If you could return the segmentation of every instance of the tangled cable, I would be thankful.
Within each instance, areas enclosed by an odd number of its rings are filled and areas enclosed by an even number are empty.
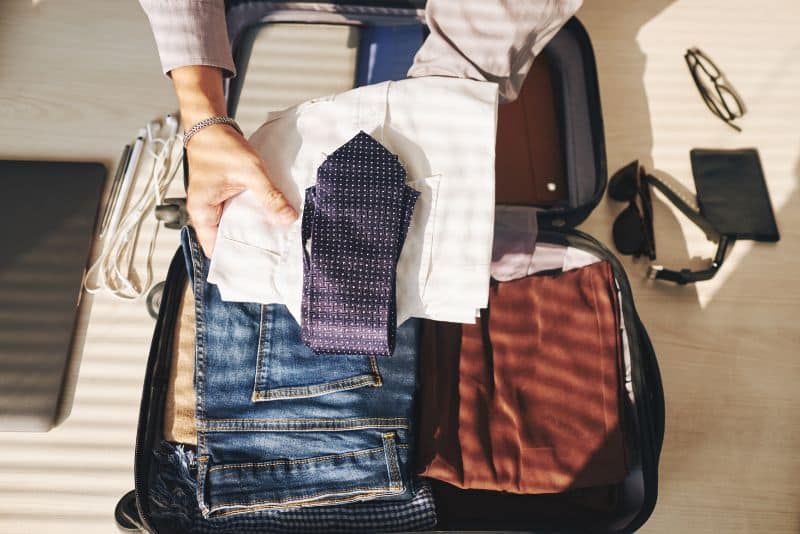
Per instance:
[[[140,276],[134,263],[143,223],[154,211],[156,205],[161,204],[170,184],[180,168],[182,160],[173,161],[172,153],[179,137],[177,118],[168,114],[163,125],[156,121],[148,123],[147,127],[140,130],[137,140],[142,145],[138,150],[151,156],[152,164],[147,173],[147,183],[138,199],[125,211],[128,198],[138,177],[138,156],[131,159],[133,167],[126,172],[118,198],[111,198],[108,202],[114,202],[114,210],[107,228],[101,235],[105,234],[102,251],[86,273],[83,281],[85,289],[92,294],[105,290],[116,297],[125,300],[135,300],[147,292],[153,280],[152,258],[160,224],[155,223],[147,253],[144,280]]]

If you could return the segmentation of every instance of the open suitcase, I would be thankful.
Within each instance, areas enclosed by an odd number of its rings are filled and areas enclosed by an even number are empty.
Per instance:
[[[655,507],[658,484],[658,462],[664,434],[664,398],[656,356],[647,333],[636,312],[626,273],[613,254],[594,238],[575,229],[599,203],[607,182],[603,128],[596,69],[592,47],[584,27],[572,18],[546,47],[537,69],[548,71],[558,134],[562,183],[549,189],[566,189],[561,197],[547,202],[546,208],[538,212],[538,242],[581,250],[609,263],[617,286],[626,355],[624,408],[634,423],[628,431],[635,452],[627,477],[612,489],[613,498],[601,507],[574,506],[561,501],[559,495],[545,494],[520,496],[497,492],[447,489],[446,484],[434,482],[439,531],[633,532],[645,523]],[[154,518],[148,499],[153,461],[151,451],[163,438],[164,410],[181,300],[188,277],[180,248],[169,267],[146,369],[134,458],[135,488],[119,501],[115,515],[120,530],[128,532],[174,533]],[[228,27],[238,68],[248,61],[247,32],[274,21],[353,25],[366,29],[380,25],[399,28],[421,23],[421,2],[355,2],[348,4],[233,2],[228,7]],[[228,83],[227,92],[231,116],[235,112],[241,89],[241,76]],[[498,200],[525,205],[528,193],[512,187],[508,192],[498,191]],[[357,75],[354,85],[377,81],[362,74]],[[448,495],[440,504],[438,497]]]

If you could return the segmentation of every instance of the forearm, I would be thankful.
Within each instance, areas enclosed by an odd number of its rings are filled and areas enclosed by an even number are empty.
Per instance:
[[[168,75],[177,68],[189,65],[203,65],[221,68],[225,76],[235,76],[235,68],[228,39],[224,4],[224,0],[139,0],[150,22],[161,60],[163,72]]]
[[[184,129],[187,129],[203,119],[214,116],[227,116],[227,111],[222,82],[224,74],[220,68],[207,66],[185,66],[171,70],[171,76],[179,102],[181,118]]]
[[[223,0],[139,0],[150,21],[161,58],[163,70],[172,80],[179,103],[182,124],[186,130],[206,118],[228,115],[223,88],[223,76],[235,76],[235,68],[228,41]],[[191,177],[187,194],[187,209],[205,254],[211,257],[225,200],[247,189],[263,203],[265,215],[272,221],[289,224],[297,218],[297,213],[282,194],[271,183],[262,159],[239,132],[231,125],[215,124],[196,132],[187,147],[186,154]]]

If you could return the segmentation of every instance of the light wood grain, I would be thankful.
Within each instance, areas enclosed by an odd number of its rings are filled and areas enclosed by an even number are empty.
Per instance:
[[[641,2],[587,2],[579,14],[593,40],[598,63],[607,139],[609,172],[638,157],[647,167],[693,188],[688,150],[695,147],[723,148],[758,147],[782,236],[778,245],[738,243],[715,280],[684,288],[644,281],[645,264],[625,259],[639,310],[656,347],[664,378],[667,403],[667,431],[662,457],[659,504],[643,532],[662,533],[800,532],[800,415],[795,408],[800,398],[800,330],[797,319],[800,308],[800,231],[800,195],[797,188],[800,177],[800,92],[800,38],[796,30],[800,23],[800,8],[793,2],[647,1]],[[682,56],[688,46],[698,46],[713,58],[738,90],[749,108],[739,135],[708,112],[692,82]],[[715,247],[686,219],[659,198],[654,214],[659,261],[676,268],[688,266],[692,257],[710,258]],[[582,227],[610,244],[610,227],[621,205],[604,201]]]
[[[176,108],[170,82],[161,74],[154,42],[145,16],[136,1],[87,1],[75,2],[14,0],[0,3],[0,158],[101,160],[112,172],[123,145],[131,141],[140,126]],[[132,460],[142,380],[153,324],[142,303],[125,303],[101,295],[95,299],[71,415],[64,424],[46,434],[24,433],[0,433],[0,533],[64,532],[109,533],[116,531],[112,513],[119,497],[133,487]],[[162,280],[176,241],[175,232],[163,232],[156,255],[156,277]]]
[[[776,245],[738,243],[716,280],[683,288],[643,281],[645,265],[625,259],[638,307],[658,352],[667,396],[667,435],[661,463],[660,497],[656,512],[643,531],[650,533],[800,533],[800,330],[797,317],[800,310],[800,192],[800,92],[800,5],[789,0],[748,1],[590,0],[578,14],[591,34],[599,69],[610,171],[637,157],[649,168],[692,188],[688,151],[693,147],[759,147],[783,239]],[[112,168],[122,146],[143,123],[175,108],[169,81],[162,76],[148,23],[136,2],[85,0],[80,2],[3,0],[0,5],[0,158],[98,159]],[[46,434],[0,434],[0,533],[61,532],[114,533],[113,510],[119,496],[132,487],[132,453],[142,376],[153,324],[141,303],[124,304],[101,296],[95,303],[72,415],[62,426]],[[682,56],[687,46],[699,45],[720,65],[750,108],[739,135],[707,112],[690,78]],[[715,249],[689,222],[657,198],[655,218],[659,260],[677,268],[710,256]],[[611,223],[622,206],[604,201],[582,228],[609,244]],[[157,276],[162,278],[178,236],[165,231],[157,249]]]

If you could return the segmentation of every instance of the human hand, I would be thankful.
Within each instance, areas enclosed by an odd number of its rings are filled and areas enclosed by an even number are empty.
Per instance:
[[[247,189],[262,201],[269,220],[274,223],[289,224],[297,218],[297,213],[284,196],[270,181],[264,162],[242,135],[229,125],[217,124],[204,128],[196,133],[188,144],[187,155],[189,170],[189,185],[187,195],[187,210],[205,254],[210,257],[213,252],[224,202],[233,196]]]
[[[224,124],[214,124],[199,130],[187,144],[189,183],[187,194],[187,210],[205,254],[210,257],[213,252],[224,201],[247,189],[262,201],[268,217],[274,223],[289,223],[297,219],[297,213],[271,182],[263,161],[247,141],[232,126]],[[189,65],[170,71],[179,102],[181,118],[185,130],[209,117],[226,115],[226,105],[224,97],[221,68],[199,65]]]

